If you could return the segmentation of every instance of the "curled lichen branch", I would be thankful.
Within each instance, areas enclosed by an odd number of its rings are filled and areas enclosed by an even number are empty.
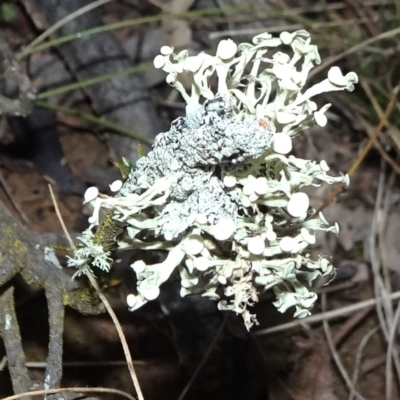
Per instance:
[[[167,82],[178,90],[187,103],[186,116],[173,121],[169,130],[158,135],[149,154],[138,161],[125,183],[110,185],[117,190],[116,196],[107,196],[90,187],[85,197],[94,207],[89,230],[83,234],[83,243],[100,222],[99,214],[101,208],[111,211],[113,220],[120,224],[121,229],[114,239],[119,249],[165,250],[167,255],[164,261],[150,265],[139,259],[131,265],[137,276],[137,293],[127,297],[131,311],[158,297],[161,285],[177,270],[181,278],[181,295],[198,294],[216,300],[220,310],[231,310],[243,316],[247,329],[257,321],[247,308],[258,301],[259,294],[272,288],[277,298],[275,305],[281,313],[294,305],[296,317],[306,317],[318,297],[309,289],[316,277],[333,274],[334,268],[324,256],[313,261],[306,249],[315,242],[317,231],[338,232],[337,224],[330,225],[321,213],[316,214],[303,187],[340,182],[348,184],[348,176],[331,177],[327,163],[301,159],[291,155],[292,139],[301,131],[316,125],[325,126],[327,122],[326,112],[331,104],[318,108],[312,98],[324,92],[353,89],[358,77],[353,71],[343,76],[338,66],[331,68],[326,79],[305,90],[308,73],[320,60],[317,47],[311,44],[308,32],[302,30],[291,33],[283,32],[278,38],[266,33],[254,37],[252,42],[237,45],[231,39],[220,42],[215,56],[202,53],[191,57],[186,50],[175,55],[173,48],[164,46],[153,63],[168,73]],[[82,269],[82,259],[109,261],[106,249],[102,254],[91,244],[76,251],[68,264]],[[217,89],[213,91],[210,83],[213,76],[217,78]],[[100,269],[108,269],[112,263],[105,265],[98,261]],[[190,84],[185,86],[186,79],[180,80],[184,73]],[[282,51],[289,49],[290,55]]]

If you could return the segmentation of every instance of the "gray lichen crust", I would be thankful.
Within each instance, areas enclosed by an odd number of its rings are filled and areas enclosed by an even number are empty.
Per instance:
[[[173,122],[169,131],[158,135],[154,143],[153,150],[146,156],[140,159],[121,190],[121,194],[137,193],[145,186],[151,187],[157,179],[173,175],[180,175],[179,180],[171,185],[168,205],[164,207],[159,227],[161,234],[170,233],[174,237],[182,232],[169,228],[177,223],[183,225],[192,213],[206,215],[208,220],[212,224],[222,218],[235,218],[238,210],[237,194],[233,191],[227,191],[220,177],[234,170],[240,171],[244,168],[247,161],[256,159],[266,152],[270,146],[275,129],[271,124],[267,130],[253,120],[240,120],[234,112],[231,104],[232,98],[218,94],[214,99],[206,101],[202,108],[201,117],[196,126],[188,124],[186,118],[179,118]]]
[[[150,265],[139,259],[131,265],[138,278],[137,293],[127,296],[128,307],[133,310],[158,297],[160,285],[168,279],[174,271],[179,271],[181,279],[181,296],[199,294],[218,301],[218,308],[241,314],[248,329],[257,321],[249,311],[263,291],[273,289],[277,298],[275,305],[281,313],[294,305],[296,318],[308,316],[317,296],[309,290],[315,277],[332,274],[335,270],[326,258],[311,259],[306,250],[309,245],[315,243],[315,233],[319,230],[338,232],[337,224],[329,225],[321,213],[316,216],[302,187],[321,183],[349,182],[347,176],[332,177],[326,174],[329,169],[326,163],[300,159],[290,155],[292,140],[300,131],[314,125],[325,126],[327,105],[318,110],[311,97],[325,91],[351,89],[358,78],[353,72],[343,76],[337,66],[331,69],[326,80],[302,92],[309,70],[320,61],[316,46],[310,44],[307,31],[299,31],[292,33],[283,32],[278,39],[264,33],[255,37],[252,44],[235,45],[233,41],[222,41],[215,57],[202,53],[192,58],[185,52],[174,54],[172,48],[163,47],[154,65],[168,72],[167,82],[180,91],[187,103],[186,116],[175,120],[168,131],[158,135],[150,153],[138,161],[125,183],[115,182],[109,187],[118,193],[112,197],[98,193],[97,189],[90,187],[84,198],[94,206],[90,230],[99,224],[99,212],[101,208],[112,210],[112,217],[124,231],[116,239],[119,249],[166,250],[166,261]],[[109,252],[102,257],[90,234],[86,232],[82,240],[83,246],[69,260],[69,265],[80,268],[77,273],[84,273],[91,265],[107,270],[103,263],[109,260]],[[293,56],[276,51],[270,59],[265,55],[271,48],[287,46],[292,48]],[[192,79],[190,96],[178,78],[183,71]],[[209,87],[208,78],[214,74],[218,79],[218,91],[214,94]],[[249,74],[243,74],[247,65],[251,66]]]

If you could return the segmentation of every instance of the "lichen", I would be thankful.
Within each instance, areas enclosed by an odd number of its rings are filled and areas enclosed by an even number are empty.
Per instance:
[[[273,303],[281,313],[295,306],[295,317],[306,317],[318,297],[309,288],[317,277],[333,274],[334,268],[324,256],[312,261],[306,248],[315,243],[316,232],[321,230],[339,233],[337,224],[330,225],[320,212],[317,216],[303,187],[322,183],[348,182],[348,176],[331,177],[327,174],[329,168],[325,161],[304,160],[291,155],[292,139],[302,131],[316,125],[325,126],[328,104],[319,109],[311,98],[321,93],[336,90],[352,90],[358,76],[352,72],[343,76],[338,67],[331,68],[326,79],[304,91],[309,71],[321,61],[316,46],[311,44],[308,32],[303,30],[292,33],[284,32],[277,38],[267,33],[254,37],[252,44],[243,43],[238,46],[230,40],[220,42],[215,57],[203,53],[190,57],[186,51],[175,54],[172,48],[164,46],[153,64],[168,73],[167,82],[178,89],[187,103],[186,115],[173,121],[169,130],[158,135],[149,154],[139,159],[123,185],[111,185],[119,191],[113,197],[100,193],[91,187],[84,198],[93,205],[93,215],[89,218],[90,227],[81,238],[82,245],[69,260],[69,265],[78,268],[78,275],[95,266],[107,271],[111,264],[110,251],[94,241],[92,230],[100,224],[100,209],[104,208],[123,231],[114,237],[119,249],[166,250],[167,256],[163,262],[149,265],[140,259],[131,265],[137,276],[137,293],[127,296],[128,307],[133,310],[158,297],[161,285],[177,270],[181,276],[181,296],[197,294],[218,301],[218,308],[241,314],[248,330],[257,320],[249,311],[264,291],[272,289],[278,299]],[[183,72],[191,81],[189,93],[179,78]],[[210,79],[214,74],[217,79],[217,88],[214,93],[210,87]],[[280,50],[291,48],[291,56]]]

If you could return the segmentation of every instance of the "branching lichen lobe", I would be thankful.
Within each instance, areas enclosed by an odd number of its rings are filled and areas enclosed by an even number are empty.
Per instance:
[[[199,294],[218,301],[218,308],[241,314],[248,329],[257,321],[248,308],[256,303],[261,292],[272,289],[278,298],[274,303],[281,313],[294,305],[296,317],[306,317],[318,297],[309,288],[315,277],[333,274],[334,268],[325,257],[312,260],[305,249],[316,241],[315,234],[320,230],[338,233],[338,225],[330,225],[321,214],[316,215],[309,198],[301,188],[321,183],[349,182],[347,176],[331,177],[325,161],[304,160],[291,155],[292,140],[298,133],[315,125],[324,126],[328,122],[325,113],[331,104],[319,108],[312,98],[320,93],[338,90],[352,90],[358,78],[353,72],[343,75],[338,67],[331,68],[326,79],[304,91],[309,71],[321,61],[316,46],[311,44],[308,32],[301,30],[292,33],[282,32],[278,38],[266,33],[254,37],[252,43],[243,43],[238,46],[230,39],[220,42],[215,57],[203,53],[191,57],[185,50],[176,55],[173,48],[164,46],[153,64],[168,73],[167,82],[181,93],[187,104],[185,116],[173,121],[169,130],[158,135],[149,154],[140,158],[116,196],[99,195],[97,189],[91,187],[84,197],[94,205],[90,229],[84,232],[81,239],[83,245],[69,260],[69,266],[78,267],[78,274],[95,265],[105,271],[109,270],[109,251],[116,242],[119,249],[166,250],[168,254],[165,262],[149,265],[140,259],[131,265],[138,278],[137,293],[127,296],[129,309],[134,310],[158,296],[161,284],[177,269],[181,278],[181,295]],[[92,230],[100,223],[99,212],[101,208],[108,210],[106,224],[99,227],[101,240],[92,241]],[[115,227],[107,218],[111,218],[121,224],[122,233],[115,237]],[[217,78],[218,88],[214,93],[209,86],[212,74]],[[183,71],[191,82],[188,87],[180,78]],[[96,245],[103,242],[107,246],[102,254]],[[92,260],[91,265],[85,264],[86,260]],[[290,48],[291,55],[283,52]]]

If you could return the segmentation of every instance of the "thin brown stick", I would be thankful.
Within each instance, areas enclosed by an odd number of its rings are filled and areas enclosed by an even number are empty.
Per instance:
[[[357,18],[353,19],[349,19],[327,22],[327,21],[319,22],[306,23],[307,28],[311,31],[318,31],[318,30],[337,27],[345,28],[347,26],[352,26],[364,24],[371,20],[368,18]],[[211,32],[208,36],[210,40],[215,40],[223,37],[250,36],[262,33],[266,31],[266,27],[262,26],[260,27],[253,27],[233,29],[227,29],[227,30]],[[275,33],[286,31],[291,31],[303,29],[305,24],[300,22],[298,23],[288,24],[272,26],[267,29],[268,33]],[[394,18],[387,18],[389,19],[395,19]]]
[[[374,24],[370,15],[368,15],[368,8],[363,4],[361,5],[359,1],[355,0],[347,0],[347,4],[351,4],[350,5],[354,10],[354,11],[359,18],[365,20],[365,26],[368,30],[370,34],[370,36],[376,36],[378,32],[376,27]]]
[[[70,247],[72,250],[76,250],[76,247],[67,229],[63,219],[56,200],[51,184],[48,184],[48,186],[50,194],[57,217],[61,225],[63,231],[66,237]]]
[[[144,399],[133,363],[133,362],[127,342],[121,326],[116,315],[113,310],[110,304],[100,289],[95,279],[92,274],[88,271],[87,275],[91,283],[95,289],[113,321],[118,333],[123,349],[126,358],[129,371],[139,400],[144,400]]]
[[[372,222],[368,237],[369,249],[369,255],[372,273],[373,275],[374,293],[376,298],[380,300],[376,304],[376,311],[381,328],[386,340],[388,340],[388,327],[393,314],[392,304],[387,301],[389,293],[388,293],[380,274],[381,266],[380,259],[377,251],[376,240],[378,224],[378,216],[381,206],[383,196],[385,179],[384,163],[383,161],[379,176],[378,185]]]
[[[351,176],[356,171],[362,161],[363,160],[377,138],[383,128],[386,124],[389,117],[390,116],[396,101],[398,93],[400,89],[400,85],[397,85],[393,90],[389,103],[381,120],[370,139],[367,143],[364,148],[351,167],[347,173]]]
[[[356,356],[352,379],[353,387],[356,387],[359,375],[360,367],[363,351],[365,347],[373,336],[375,334],[379,331],[380,327],[376,326],[363,337],[358,347]],[[355,395],[354,391],[352,390],[351,390],[348,400],[353,400]]]
[[[117,331],[123,348],[124,354],[126,358],[127,363],[129,372],[139,400],[144,400],[144,399],[133,363],[133,362],[127,341],[117,317],[107,299],[102,292],[95,279],[91,272],[87,270],[86,275],[103,303],[113,322]],[[61,224],[63,230],[72,249],[76,251],[76,247],[67,231],[57,204],[54,194],[50,185],[49,186],[50,192],[57,216]]]
[[[368,81],[364,76],[360,76],[360,84],[368,98],[376,113],[379,118],[383,118],[384,112],[381,107],[375,95],[374,94]],[[387,119],[386,126],[391,137],[393,141],[397,146],[400,150],[400,145],[399,134],[398,129],[396,133],[396,128],[393,127],[391,123]],[[375,81],[373,84],[380,94],[388,98],[389,98],[390,91],[388,95],[387,91],[380,87]]]
[[[338,369],[350,392],[354,393],[357,398],[365,400],[365,399],[361,394],[357,392],[345,368],[335,347],[334,341],[331,333],[328,321],[325,319],[323,319],[323,326],[328,345],[330,349],[333,359]],[[326,296],[324,293],[321,297],[321,301],[322,309],[326,311]]]
[[[393,169],[399,176],[400,174],[400,167],[394,159],[390,157],[378,140],[377,139],[374,143],[375,148],[376,148],[382,157]],[[369,137],[372,137],[373,133],[373,127],[359,114],[361,113],[356,113],[357,118],[359,123],[363,126]]]
[[[354,174],[374,143],[378,137],[381,131],[386,124],[386,122],[391,114],[391,113],[396,102],[397,96],[400,89],[400,85],[397,85],[393,90],[389,103],[386,109],[384,114],[375,130],[374,134],[370,138],[367,143],[350,168],[347,173],[350,176]],[[328,206],[339,193],[341,192],[345,185],[342,183],[336,187],[324,201],[315,214],[317,214]]]
[[[317,314],[301,319],[297,320],[284,324],[261,330],[251,333],[255,336],[260,336],[274,333],[290,329],[301,326],[306,326],[307,324],[318,323],[322,321],[323,319],[330,320],[342,317],[360,310],[366,308],[374,307],[380,299],[373,298],[360,302],[335,310],[328,311],[324,313]],[[400,290],[389,295],[389,300],[394,301],[400,299]]]
[[[333,64],[339,60],[364,48],[369,45],[378,41],[393,37],[400,34],[400,27],[392,30],[382,33],[352,47],[338,55],[332,56],[324,61],[321,65],[313,69],[309,74],[309,78],[314,76],[324,69]]]
[[[376,304],[376,309],[381,328],[388,345],[390,341],[390,333],[393,326],[393,308],[390,299],[390,294],[381,275],[381,260],[377,252],[376,239],[381,221],[377,216],[381,214],[385,182],[384,163],[382,160],[382,166],[379,180],[371,229],[369,236],[369,248],[371,267],[373,275],[374,291],[376,297],[380,299]],[[389,346],[391,351],[391,353],[398,377],[400,377],[400,356],[397,348]]]
[[[397,175],[393,170],[386,185],[385,196],[381,213],[381,222],[378,231],[378,237],[379,241],[378,243],[381,261],[382,273],[385,285],[389,293],[393,292],[392,291],[392,285],[390,268],[391,262],[388,258],[388,251],[387,247],[386,238],[389,214],[389,211],[394,201],[393,196],[394,186],[396,182]]]
[[[360,323],[364,320],[371,310],[369,309],[364,309],[359,311],[354,315],[346,320],[340,327],[336,333],[334,337],[334,343],[335,347],[339,347],[341,343],[348,334]]]
[[[43,395],[53,394],[66,392],[69,393],[79,392],[84,393],[105,393],[116,394],[124,397],[130,400],[137,400],[133,396],[123,391],[118,390],[109,388],[100,388],[92,387],[94,388],[82,387],[78,387],[74,388],[61,388],[55,389],[39,390],[22,393],[6,397],[0,400],[14,400],[19,399],[28,395],[30,396]]]

